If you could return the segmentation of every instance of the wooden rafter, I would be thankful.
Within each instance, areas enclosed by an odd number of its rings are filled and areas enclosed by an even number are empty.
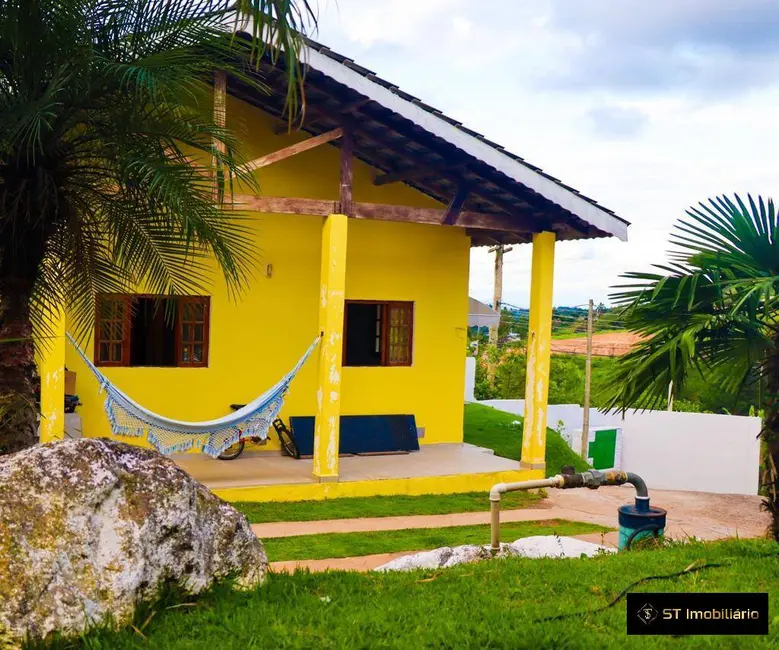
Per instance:
[[[363,97],[361,99],[348,104],[338,109],[338,114],[335,118],[331,114],[321,110],[313,109],[306,112],[302,123],[299,128],[309,129],[324,120],[330,120],[339,121],[344,116],[352,113],[363,106],[374,101],[371,99]],[[290,126],[287,122],[274,128],[274,134],[279,135],[290,132]]]
[[[452,225],[456,224],[463,207],[468,198],[470,191],[470,189],[467,184],[461,181],[458,185],[456,192],[449,204],[445,212],[444,221],[443,220],[444,225]]]
[[[314,199],[237,195],[235,199],[236,208],[267,213],[286,214],[304,214],[322,217],[343,211],[338,201]],[[353,202],[352,209],[354,218],[436,225],[445,225],[446,209],[422,208],[362,202]],[[534,223],[505,214],[488,214],[462,210],[455,226],[479,230],[524,233],[538,232],[539,228]]]
[[[534,231],[549,230],[557,232],[561,234],[565,233],[581,235],[581,231],[566,223],[564,219],[550,218],[545,214],[546,210],[538,212],[539,208],[534,203],[524,202],[524,206],[506,203],[499,198],[484,191],[480,187],[472,185],[470,189],[470,195],[481,198],[489,203],[496,204],[504,211],[513,215],[517,214],[519,218],[531,218],[536,225]],[[465,160],[459,160],[449,164],[438,166],[428,163],[412,166],[393,172],[378,175],[374,180],[374,185],[383,185],[396,182],[416,180],[437,175],[456,180],[459,171],[467,164]],[[351,122],[356,136],[370,142],[379,147],[393,151],[400,156],[406,154],[392,143],[380,139],[364,129],[356,122]],[[520,215],[519,211],[526,213]]]
[[[428,176],[440,174],[442,170],[428,164],[424,165],[416,165],[392,172],[384,174],[377,175],[373,182],[374,185],[379,186],[399,182],[416,179]]]
[[[289,146],[263,156],[247,163],[243,167],[243,171],[250,172],[288,158],[339,138],[343,135],[343,128],[337,128],[320,135]]]

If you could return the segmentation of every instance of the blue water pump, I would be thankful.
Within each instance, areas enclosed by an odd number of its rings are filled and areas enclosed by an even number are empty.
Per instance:
[[[649,497],[636,495],[635,504],[626,504],[618,508],[619,537],[618,550],[630,549],[632,544],[642,539],[663,536],[666,523],[667,510],[658,507],[650,506]]]
[[[626,504],[618,508],[619,535],[618,550],[630,549],[632,544],[638,540],[650,537],[659,537],[664,534],[667,513],[664,509],[650,506],[647,486],[643,479],[636,474],[619,470],[604,471],[592,470],[576,474],[572,467],[563,469],[562,475],[554,478],[559,480],[555,486],[564,489],[585,487],[593,490],[605,485],[622,485],[626,483],[633,485],[636,491],[635,504]]]

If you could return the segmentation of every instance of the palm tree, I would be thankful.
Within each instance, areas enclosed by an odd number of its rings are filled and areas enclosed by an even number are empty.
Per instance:
[[[93,319],[96,294],[131,291],[141,280],[151,293],[176,294],[197,291],[208,279],[209,261],[215,257],[229,287],[237,292],[245,283],[254,251],[245,234],[247,225],[229,205],[233,180],[254,183],[239,167],[244,161],[236,137],[215,121],[212,96],[213,70],[220,69],[257,91],[265,88],[255,73],[260,57],[283,58],[289,82],[288,109],[293,116],[299,106],[301,32],[314,22],[308,0],[69,0],[6,0],[0,4],[0,366],[0,454],[36,443],[37,416],[33,396],[34,358],[33,332],[44,342],[50,313],[65,303],[78,331],[86,332]],[[234,35],[238,16],[257,38],[249,42]]]
[[[670,381],[676,394],[682,389],[690,373],[697,372],[736,395],[750,382],[765,382],[764,423],[761,435],[767,452],[761,484],[766,495],[765,506],[772,516],[771,535],[779,541],[779,325],[779,222],[773,201],[749,197],[746,203],[736,196],[732,199],[722,196],[687,210],[688,217],[679,221],[671,237],[672,247],[669,264],[657,266],[661,273],[628,273],[622,276],[632,282],[617,287],[612,299],[621,309],[627,328],[648,338],[622,359],[609,383],[611,387],[605,408],[653,408],[665,402]]]

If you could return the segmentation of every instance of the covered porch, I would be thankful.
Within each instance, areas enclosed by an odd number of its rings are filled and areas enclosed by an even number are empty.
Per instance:
[[[516,461],[496,456],[490,450],[467,444],[443,444],[422,446],[420,451],[407,454],[378,456],[343,456],[339,458],[339,482],[320,482],[315,474],[313,459],[295,459],[272,452],[249,451],[234,461],[217,461],[203,455],[180,455],[173,458],[177,464],[219,496],[230,501],[283,501],[314,500],[344,496],[370,496],[396,494],[439,494],[488,490],[494,483],[520,480],[526,474]]]
[[[323,335],[316,357],[316,407],[304,414],[315,418],[313,459],[299,461],[258,452],[228,463],[195,456],[178,459],[180,465],[224,498],[248,500],[290,500],[353,496],[458,492],[487,489],[496,482],[541,477],[545,472],[546,435],[555,247],[559,241],[615,236],[626,239],[627,223],[592,200],[351,61],[314,42],[309,42],[302,57],[306,62],[306,118],[300,129],[290,129],[284,113],[285,77],[271,65],[259,70],[272,92],[263,95],[216,73],[214,107],[218,120],[225,124],[228,96],[275,118],[274,137],[259,141],[269,149],[246,165],[248,170],[293,166],[309,150],[338,147],[340,163],[329,176],[324,168],[303,177],[329,181],[287,193],[280,183],[277,195],[235,195],[237,206],[252,213],[316,220],[323,225],[316,241],[320,253],[317,314],[306,320],[306,327]],[[467,311],[467,247],[518,244],[532,245],[531,295],[527,347],[527,387],[523,445],[520,463],[500,458],[468,445],[444,444],[463,437],[457,426],[444,427],[446,438],[421,440],[421,451],[400,456],[344,457],[339,453],[341,416],[358,414],[358,405],[343,398],[345,306],[347,302],[347,266],[354,263],[354,246],[350,257],[347,244],[366,222],[390,222],[395,229],[418,223],[439,233],[456,233],[463,243],[462,323],[452,324],[465,331]],[[41,364],[43,418],[40,437],[45,441],[63,437],[64,348],[53,344]],[[411,206],[402,193],[378,203],[379,188],[393,184],[409,186],[436,207]],[[462,346],[462,371],[453,367],[425,374],[424,391],[435,392],[443,380],[464,372],[465,345]],[[400,359],[412,370],[418,368],[419,351],[410,344]],[[428,283],[430,294],[440,293],[442,281],[419,277],[417,283]],[[397,238],[409,252],[417,225]],[[372,178],[355,173],[356,160],[371,167]],[[432,259],[446,256],[445,246],[424,251]],[[414,316],[404,326],[410,331],[416,327]],[[264,271],[268,278],[275,275],[271,264]],[[383,241],[367,240],[380,251]],[[391,412],[415,415],[410,408]],[[389,295],[382,300],[411,300]],[[64,346],[64,322],[58,328]],[[462,386],[451,395],[463,396]]]

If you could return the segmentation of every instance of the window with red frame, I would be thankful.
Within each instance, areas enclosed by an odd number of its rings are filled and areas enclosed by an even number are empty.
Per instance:
[[[405,302],[345,301],[343,366],[410,366],[412,362],[413,340],[413,302]]]
[[[206,296],[169,297],[149,295],[101,295],[97,302],[94,360],[97,366],[162,367],[208,367],[209,342],[210,298]]]

